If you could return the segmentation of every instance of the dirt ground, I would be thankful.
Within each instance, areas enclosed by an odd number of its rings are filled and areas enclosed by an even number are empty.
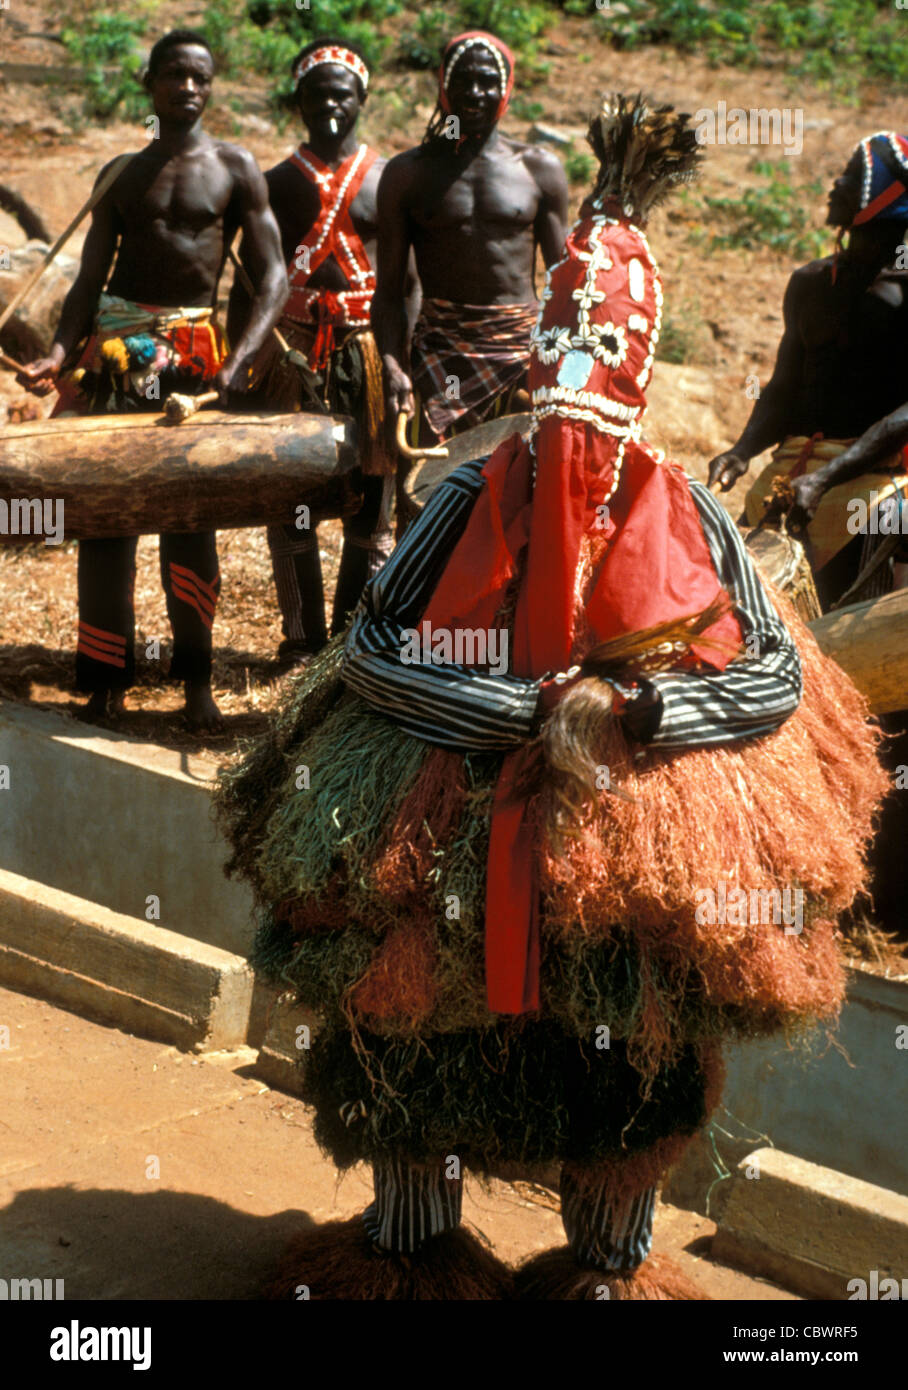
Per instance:
[[[315,1146],[309,1115],[300,1102],[263,1084],[252,1072],[253,1049],[195,1056],[88,1021],[44,1002],[0,988],[0,1021],[10,1029],[11,1048],[3,1052],[4,1098],[0,1160],[0,1277],[63,1278],[66,1299],[258,1299],[292,1236],[316,1222],[351,1218],[371,1201],[370,1173],[362,1164],[342,1178]],[[499,1257],[511,1263],[564,1242],[554,1194],[496,1182],[487,1189],[467,1178],[464,1221],[490,1241]],[[710,1260],[714,1222],[663,1203],[656,1213],[656,1248],[678,1262],[703,1293],[712,1299],[794,1301],[796,1296],[764,1279],[749,1276]]]

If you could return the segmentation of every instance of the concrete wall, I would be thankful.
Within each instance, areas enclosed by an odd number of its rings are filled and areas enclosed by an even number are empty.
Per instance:
[[[896,1048],[897,1026],[908,1024],[908,984],[851,971],[839,1025],[831,1040],[818,1030],[809,1044],[788,1048],[781,1039],[738,1043],[726,1049],[727,1077],[721,1105],[706,1130],[696,1138],[671,1175],[664,1191],[669,1200],[719,1218],[731,1190],[730,1175],[743,1157],[768,1140],[774,1147],[806,1161],[908,1196],[908,1052]],[[723,1164],[727,1177],[719,1177]]]
[[[739,1045],[729,1051],[727,1082],[723,1102],[736,1119],[768,1135],[776,1147],[820,1165],[908,1195],[908,1052],[896,1048],[896,1027],[908,1025],[908,985],[855,971],[850,974],[847,999],[834,1040],[827,1045],[825,1034],[816,1036],[815,1046],[820,1054],[811,1058],[772,1040]]]
[[[144,922],[148,894],[160,900],[160,926],[233,952],[245,955],[252,937],[252,896],[245,884],[226,880],[221,869],[227,852],[210,818],[210,790],[215,764],[208,758],[167,750],[95,729],[65,717],[0,701],[0,765],[9,766],[9,790],[0,790],[0,867]]]

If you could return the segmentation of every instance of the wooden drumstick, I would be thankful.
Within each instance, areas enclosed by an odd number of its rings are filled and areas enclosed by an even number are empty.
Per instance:
[[[170,423],[177,424],[183,423],[193,415],[204,405],[219,400],[219,391],[211,390],[196,396],[192,396],[175,393],[169,396],[165,402],[164,413]]]

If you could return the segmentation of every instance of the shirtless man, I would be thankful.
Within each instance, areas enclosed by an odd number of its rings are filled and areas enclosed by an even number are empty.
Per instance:
[[[77,277],[65,301],[50,355],[23,368],[22,382],[39,394],[60,389],[61,403],[80,412],[160,410],[166,394],[216,387],[223,399],[246,384],[249,362],[278,316],[287,292],[277,227],[269,207],[266,183],[252,155],[242,148],[212,139],[201,127],[214,76],[214,62],[205,37],[186,29],[165,34],[152,48],[145,82],[158,122],[157,136],[129,162],[94,208]],[[83,717],[94,720],[119,713],[134,676],[134,583],[137,537],[81,541],[78,568],[79,618],[76,684],[90,695]],[[160,536],[161,568],[174,640],[170,678],[184,680],[187,719],[191,728],[217,730],[222,723],[210,689],[212,624],[219,588],[215,533]],[[211,318],[227,250],[238,229],[243,228],[255,298],[244,329],[228,356]],[[60,371],[84,338],[89,339],[77,362],[84,372],[79,393]]]
[[[894,432],[873,428],[908,398],[908,272],[898,260],[908,218],[908,140],[885,132],[863,139],[829,193],[827,224],[851,231],[847,249],[797,269],[790,279],[783,305],[785,327],[772,378],[757,401],[738,443],[709,463],[709,481],[727,491],[747,470],[751,459],[766,448],[788,440],[747,496],[747,520],[754,525],[760,518],[773,476],[792,477],[798,517],[806,520],[820,599],[824,610],[847,589],[868,557],[876,536],[853,536],[847,525],[849,500],[876,491],[878,503],[894,492],[898,474],[905,472]],[[822,439],[828,462],[815,454],[815,445]],[[889,568],[885,577],[889,586],[899,573]],[[849,448],[850,442],[872,430],[865,438]]]
[[[547,151],[506,138],[497,129],[513,84],[513,55],[492,35],[476,33],[454,37],[445,47],[439,77],[439,105],[421,145],[390,160],[379,185],[378,279],[371,319],[385,368],[388,411],[414,416],[419,396],[418,442],[432,442],[478,423],[494,412],[507,413],[516,391],[523,387],[529,356],[529,337],[538,313],[534,283],[535,252],[538,244],[547,268],[562,255],[568,202],[567,181],[558,159]],[[411,348],[412,369],[407,360],[404,285],[411,246],[424,297]]]
[[[387,162],[357,138],[357,122],[366,99],[370,75],[361,49],[338,36],[325,36],[306,45],[293,61],[297,108],[307,135],[299,148],[265,175],[279,229],[291,290],[279,325],[291,347],[304,353],[318,379],[318,391],[332,410],[358,418],[361,467],[352,481],[362,503],[344,518],[344,540],[330,632],[341,631],[366,582],[382,566],[393,545],[389,512],[394,487],[382,475],[395,470],[381,431],[381,369],[368,324],[373,292],[379,175]],[[268,536],[284,634],[277,656],[287,665],[302,662],[322,647],[327,639],[317,528],[289,524],[269,526]],[[263,408],[288,411],[314,408],[296,370],[285,362],[273,339],[264,346],[254,367],[254,400]],[[227,329],[231,338],[243,326],[250,301],[238,282],[231,295]],[[377,396],[378,412],[362,409],[368,395]]]

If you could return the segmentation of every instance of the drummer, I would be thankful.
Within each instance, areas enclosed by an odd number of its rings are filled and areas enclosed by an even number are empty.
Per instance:
[[[315,401],[273,338],[264,346],[253,369],[252,399],[259,407],[282,411],[317,409],[319,400],[336,413],[354,415],[358,425],[360,466],[353,478],[331,624],[332,635],[342,630],[367,581],[381,568],[393,545],[390,514],[396,461],[385,440],[381,362],[368,324],[375,282],[376,193],[385,160],[357,136],[358,119],[367,99],[370,73],[360,47],[338,36],[327,36],[308,43],[294,59],[295,102],[307,135],[296,151],[265,174],[279,228],[291,290],[279,325],[284,336],[309,362]],[[268,527],[268,539],[284,631],[277,658],[285,665],[302,664],[328,640],[317,527],[304,511],[293,522]],[[245,322],[249,300],[240,283],[236,283],[230,299],[227,328],[232,338]],[[416,278],[410,274],[402,288],[404,298],[413,293]]]
[[[908,368],[908,271],[902,266],[908,210],[908,138],[883,131],[862,139],[829,194],[827,223],[838,229],[839,239],[849,230],[848,247],[794,271],[783,301],[785,327],[772,378],[758,398],[743,433],[733,448],[710,461],[709,480],[727,491],[747,470],[751,459],[772,444],[781,446],[746,498],[747,521],[758,523],[775,477],[791,478],[799,513],[809,519],[808,535],[818,594],[824,611],[845,593],[871,558],[887,528],[870,525],[866,534],[854,533],[855,499],[869,506],[908,495],[908,478],[896,430],[878,430],[858,439],[905,402]],[[875,597],[903,579],[905,554],[897,554],[878,570],[875,585],[861,590],[861,598]]]
[[[152,49],[144,82],[156,115],[156,138],[134,156],[95,205],[78,275],[65,300],[50,355],[23,368],[22,381],[37,395],[59,390],[58,414],[64,408],[83,414],[160,411],[166,395],[216,388],[225,403],[229,392],[244,389],[250,360],[272,328],[288,292],[278,234],[262,173],[247,150],[212,139],[201,127],[211,90],[215,65],[206,38],[190,30],[175,30],[162,37]],[[134,589],[137,537],[80,541],[78,563],[79,625],[76,670],[77,687],[91,696],[79,714],[92,722],[119,714],[134,677]],[[161,573],[174,638],[170,677],[184,682],[186,720],[192,730],[218,731],[224,726],[211,692],[212,628],[220,585],[215,532],[160,536]],[[255,293],[252,309],[229,354],[213,317],[219,277],[229,244],[240,226],[249,246]],[[76,370],[62,373],[68,361]]]
[[[881,131],[862,140],[829,193],[827,223],[850,235],[846,249],[794,271],[784,298],[785,329],[772,378],[756,402],[745,430],[733,448],[711,460],[708,480],[727,490],[747,470],[750,459],[772,444],[783,443],[747,497],[747,521],[758,522],[774,476],[792,479],[796,517],[810,520],[807,533],[819,600],[826,610],[850,589],[892,527],[870,517],[875,502],[901,518],[908,485],[902,447],[908,437],[899,410],[908,395],[908,272],[902,266],[908,211],[908,137]],[[876,919],[903,930],[907,884],[905,793],[895,785],[884,805],[874,852],[873,895]],[[896,549],[855,596],[867,600],[906,583],[908,544],[902,532]],[[880,716],[888,738],[884,758],[893,772],[908,762],[908,711],[902,710]],[[870,521],[863,535],[853,522],[862,512]]]

